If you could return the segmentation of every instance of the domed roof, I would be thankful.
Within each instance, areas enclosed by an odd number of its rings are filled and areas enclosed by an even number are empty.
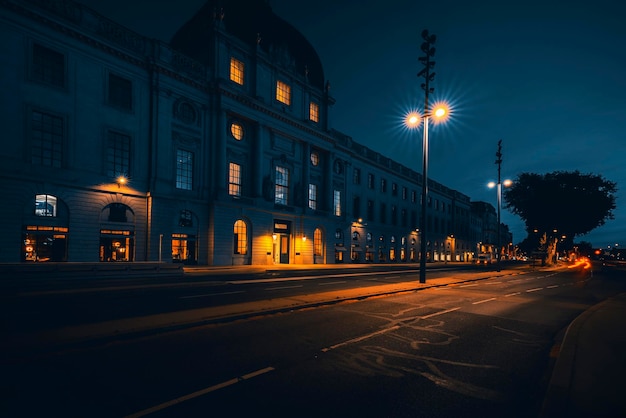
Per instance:
[[[260,37],[260,48],[271,55],[276,64],[288,66],[295,65],[295,72],[302,75],[306,73],[311,84],[321,89],[324,89],[324,77],[322,64],[314,48],[302,34],[287,22],[274,14],[268,0],[208,0],[202,8],[185,24],[176,32],[171,41],[171,46],[209,66],[213,63],[211,58],[213,51],[213,27],[217,20],[222,20],[225,31],[254,47]]]

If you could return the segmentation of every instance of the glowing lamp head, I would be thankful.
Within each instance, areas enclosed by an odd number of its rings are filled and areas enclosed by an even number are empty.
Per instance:
[[[494,181],[490,181],[487,185],[487,187],[492,188],[493,188],[497,185],[496,184]]]
[[[416,112],[411,112],[406,116],[405,123],[409,128],[418,128],[421,123],[422,118],[420,114]]]
[[[432,119],[434,123],[442,123],[446,121],[449,117],[451,112],[450,108],[448,104],[444,102],[437,102],[431,107],[431,111]]]
[[[123,176],[119,176],[116,180],[118,187],[122,187],[121,186],[126,184],[127,182],[127,181],[126,177]]]
[[[510,187],[513,183],[513,181],[508,179],[506,180],[504,180],[503,185],[506,187]]]

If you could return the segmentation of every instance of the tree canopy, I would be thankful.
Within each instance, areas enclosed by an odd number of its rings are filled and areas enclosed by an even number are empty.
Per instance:
[[[564,235],[571,239],[578,235],[583,235],[604,224],[608,220],[613,218],[613,211],[616,207],[615,201],[616,183],[606,180],[601,175],[582,174],[578,171],[571,172],[558,171],[545,174],[521,173],[514,181],[511,187],[504,190],[503,196],[506,207],[513,213],[521,217],[525,223],[527,232],[550,233],[556,230],[560,236]]]

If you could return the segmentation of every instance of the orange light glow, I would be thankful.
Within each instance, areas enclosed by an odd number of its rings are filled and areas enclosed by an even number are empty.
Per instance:
[[[411,112],[406,116],[405,121],[406,126],[410,128],[416,128],[420,126],[421,124],[422,117],[419,113],[415,112]]]
[[[451,111],[450,106],[445,102],[437,102],[431,107],[431,111],[432,119],[434,123],[441,123],[445,122],[449,118]]]

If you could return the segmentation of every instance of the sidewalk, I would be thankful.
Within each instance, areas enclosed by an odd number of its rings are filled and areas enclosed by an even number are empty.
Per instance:
[[[541,418],[566,417],[626,417],[626,396],[624,380],[626,375],[626,294],[625,292],[590,308],[574,320],[567,329],[553,372],[542,410]]]

